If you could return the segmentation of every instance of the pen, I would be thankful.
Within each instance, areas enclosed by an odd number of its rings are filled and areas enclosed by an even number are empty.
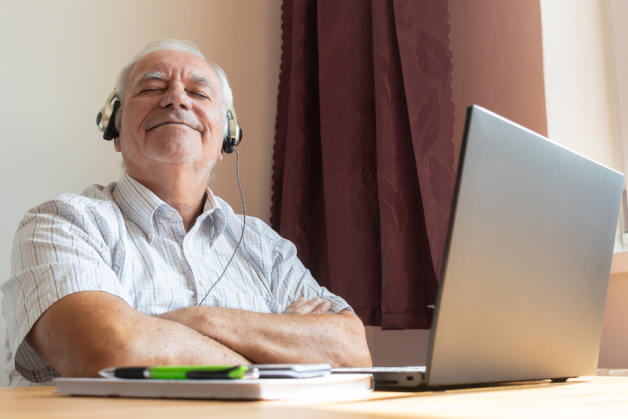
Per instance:
[[[214,379],[254,379],[259,378],[259,370],[256,368],[250,368],[246,366],[214,365],[198,365],[196,366],[167,366],[110,368],[99,371],[101,377],[112,378],[141,379],[165,379],[169,380],[186,379],[203,379],[207,380]]]

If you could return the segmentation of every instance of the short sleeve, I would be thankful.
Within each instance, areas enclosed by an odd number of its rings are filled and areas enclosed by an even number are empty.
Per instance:
[[[354,311],[344,299],[332,293],[324,287],[321,287],[313,277],[308,269],[306,269],[298,258],[296,248],[291,242],[279,237],[275,244],[273,254],[272,282],[276,285],[276,298],[282,307],[282,312],[286,310],[293,302],[302,297],[309,301],[315,297],[319,297],[330,302],[330,313],[337,314],[346,309],[352,312]]]
[[[74,204],[72,199],[64,200],[55,199],[30,210],[18,227],[15,237],[12,252],[11,277],[0,286],[4,296],[2,306],[7,323],[7,359],[26,380],[33,382],[47,382],[59,374],[23,340],[39,317],[53,304],[68,295],[82,291],[101,291],[116,295],[131,305],[131,298],[121,285],[111,267],[111,253],[103,238],[103,232],[99,226],[98,205],[82,207]],[[6,365],[8,372],[14,367]]]

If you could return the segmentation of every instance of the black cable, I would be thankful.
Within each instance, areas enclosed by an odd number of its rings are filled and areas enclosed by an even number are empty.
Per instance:
[[[244,234],[245,230],[246,220],[246,208],[241,185],[239,173],[239,155],[238,151],[234,149],[236,156],[236,163],[237,179],[242,201],[243,209],[243,224],[241,236],[235,249],[230,259],[225,268],[220,276],[209,289],[204,297],[198,305],[202,305],[204,301],[216,284],[221,280],[234,257],[243,239]]]

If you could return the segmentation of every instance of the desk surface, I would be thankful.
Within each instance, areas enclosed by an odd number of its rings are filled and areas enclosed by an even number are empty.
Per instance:
[[[584,377],[557,384],[542,382],[486,388],[414,393],[375,392],[363,399],[343,402],[307,401],[227,402],[213,401],[165,400],[74,397],[56,394],[54,387],[24,388],[0,388],[0,418],[79,418],[98,419],[145,418],[156,419],[181,417],[185,419],[215,417],[241,418],[304,419],[324,417],[333,419],[384,418],[549,418],[599,418],[628,417],[628,377]]]

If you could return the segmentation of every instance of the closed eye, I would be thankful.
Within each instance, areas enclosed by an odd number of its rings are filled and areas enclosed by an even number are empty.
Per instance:
[[[209,99],[209,98],[206,94],[199,92],[189,92],[194,95],[205,99]]]
[[[162,91],[165,89],[159,88],[147,88],[140,91],[140,95],[142,93],[155,92]]]

